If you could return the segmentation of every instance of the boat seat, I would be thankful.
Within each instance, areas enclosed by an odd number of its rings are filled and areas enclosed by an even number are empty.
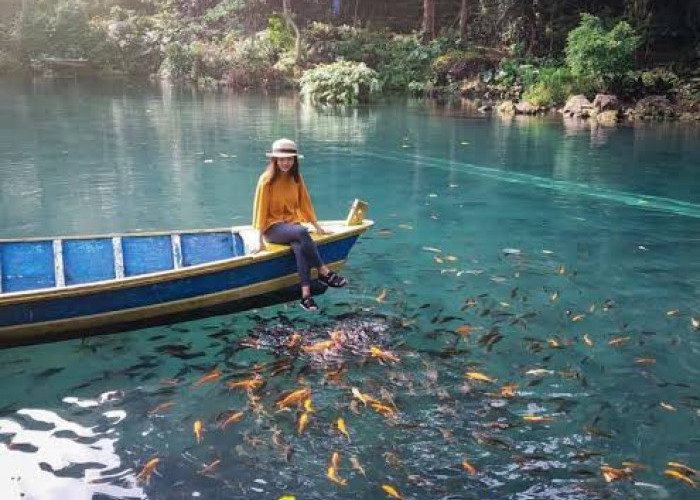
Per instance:
[[[55,286],[53,241],[48,241],[8,242],[0,244],[0,290],[4,293],[18,292],[28,290],[46,288]]]

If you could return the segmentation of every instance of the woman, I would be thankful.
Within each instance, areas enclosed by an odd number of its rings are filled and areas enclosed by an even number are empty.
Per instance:
[[[265,249],[265,241],[278,244],[288,244],[292,247],[301,279],[301,307],[308,311],[317,311],[318,307],[311,295],[311,268],[318,268],[319,280],[331,287],[344,287],[348,280],[327,268],[320,257],[315,243],[310,236],[308,231],[301,223],[311,223],[317,234],[328,234],[318,224],[309,194],[299,170],[299,157],[295,143],[287,139],[279,139],[273,143],[271,152],[266,154],[270,159],[266,171],[260,176],[256,192],[253,210],[253,227],[259,231],[259,248],[254,253]]]

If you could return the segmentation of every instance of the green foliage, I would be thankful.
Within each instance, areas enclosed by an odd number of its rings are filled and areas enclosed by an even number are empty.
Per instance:
[[[654,68],[647,71],[641,71],[639,74],[639,79],[643,87],[644,92],[650,94],[665,94],[680,85],[681,81],[679,77],[674,72],[664,68]]]
[[[566,67],[544,67],[539,70],[537,76],[537,81],[526,90],[522,97],[527,101],[538,106],[550,106],[564,103],[568,97],[576,92],[575,78]]]
[[[79,0],[28,0],[23,14],[19,19],[17,33],[22,57],[27,59],[44,56],[71,58],[87,58],[95,44],[99,42],[100,38],[90,24],[85,2]]]
[[[269,38],[270,44],[278,53],[293,48],[295,43],[295,36],[293,31],[287,24],[282,17],[278,15],[275,15],[269,18],[268,23],[267,31]]]
[[[196,51],[188,44],[184,44],[180,42],[173,42],[165,47],[165,56],[164,67],[168,72],[171,78],[176,79],[187,79],[191,77],[194,63],[197,57]]]
[[[581,21],[579,25],[568,34],[566,49],[566,62],[573,75],[588,78],[600,79],[604,87],[606,79],[614,75],[624,74],[633,67],[633,55],[641,40],[627,22],[621,21],[610,30],[606,31],[600,19],[589,14],[582,14]]]
[[[377,72],[362,63],[347,61],[339,61],[331,64],[322,64],[304,72],[301,78],[301,95],[310,101],[327,104],[354,104],[360,102],[366,102],[370,99],[371,95],[379,92],[382,85]]]

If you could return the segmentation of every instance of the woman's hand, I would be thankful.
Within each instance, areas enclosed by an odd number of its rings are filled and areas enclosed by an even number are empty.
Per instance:
[[[315,232],[319,235],[324,235],[331,234],[331,231],[329,231],[316,224],[314,224]]]

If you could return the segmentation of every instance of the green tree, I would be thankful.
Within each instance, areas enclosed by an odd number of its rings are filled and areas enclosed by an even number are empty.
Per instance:
[[[584,13],[578,26],[569,33],[565,50],[567,65],[574,76],[601,80],[605,84],[611,78],[632,69],[634,61],[634,53],[640,42],[640,38],[627,22],[621,21],[608,31],[604,27],[602,22],[598,17]]]

